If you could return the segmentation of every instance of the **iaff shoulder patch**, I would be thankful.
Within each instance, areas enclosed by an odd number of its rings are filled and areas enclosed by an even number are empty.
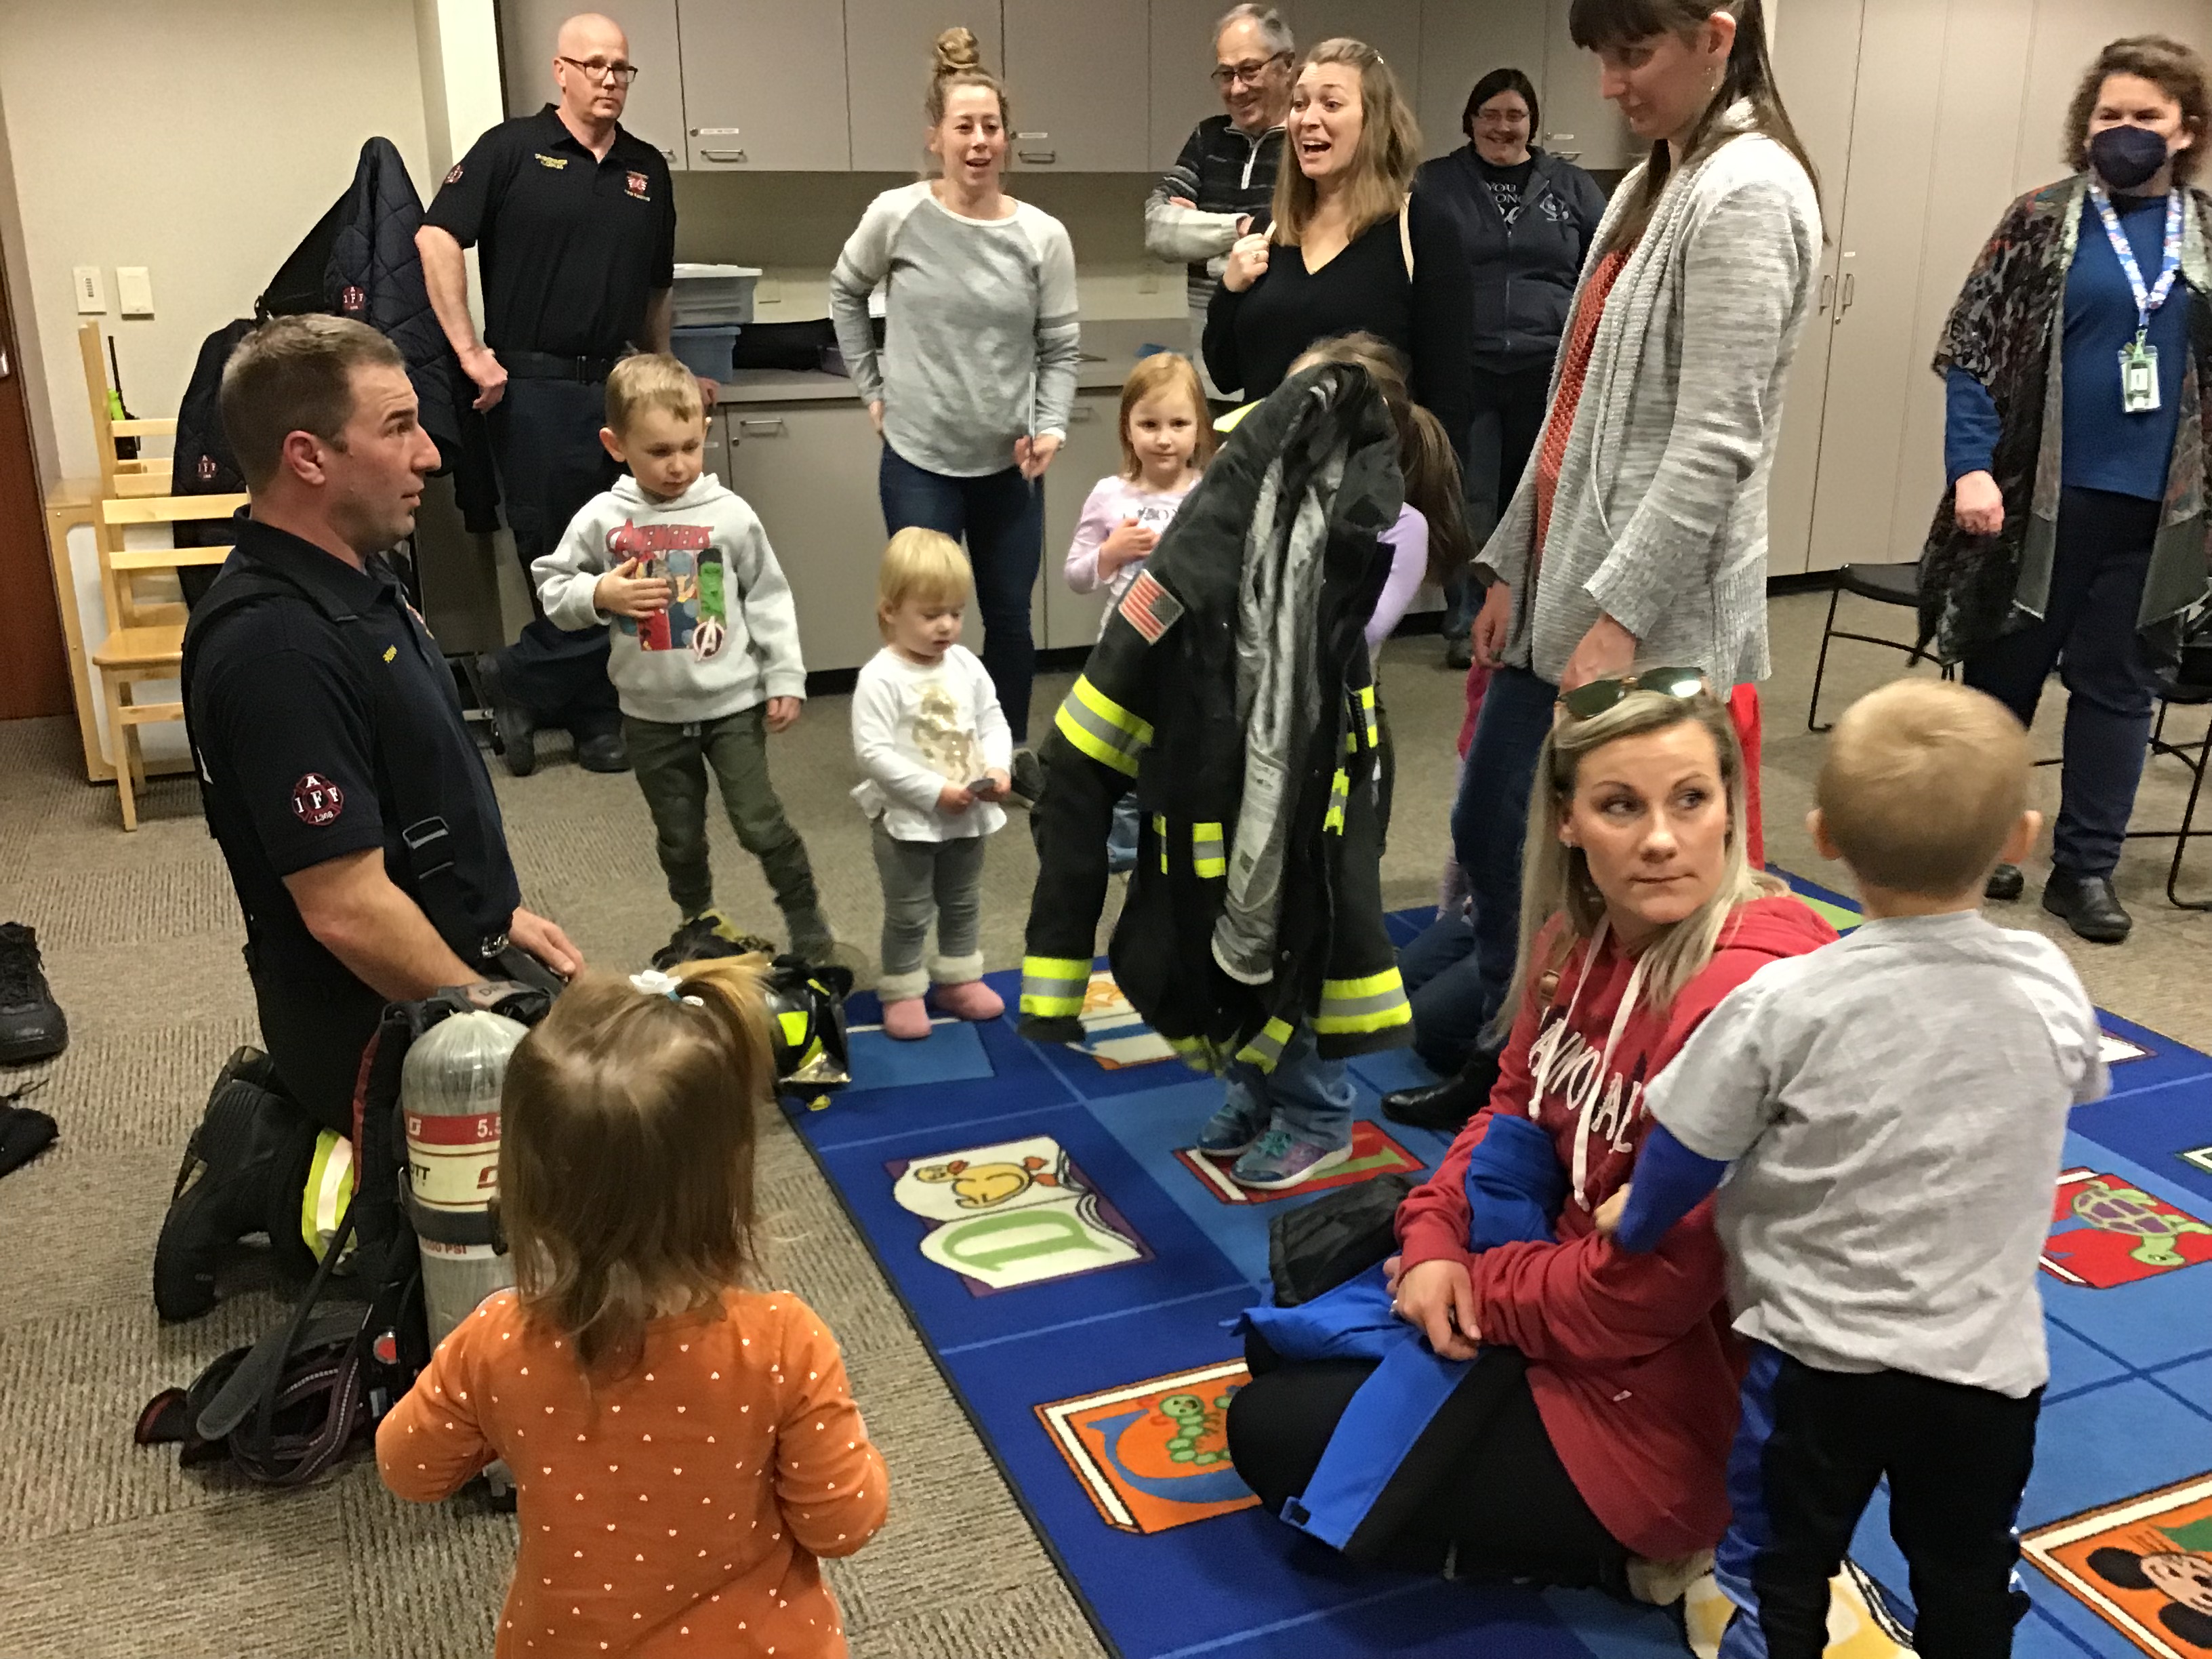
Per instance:
[[[295,816],[311,827],[326,827],[340,818],[346,796],[337,784],[320,775],[311,772],[302,776],[293,787],[291,803]]]
[[[457,162],[446,175],[443,183],[449,185],[458,183],[464,175],[464,166]]]
[[[1142,571],[1124,594],[1117,608],[1122,617],[1150,644],[1156,644],[1184,612],[1184,605],[1150,573]]]

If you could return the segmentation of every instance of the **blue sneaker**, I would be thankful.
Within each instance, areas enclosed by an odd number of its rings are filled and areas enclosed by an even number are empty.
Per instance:
[[[1271,1108],[1263,1102],[1232,1091],[1220,1109],[1201,1127],[1194,1142],[1194,1150],[1206,1156],[1219,1158],[1235,1158],[1245,1153],[1260,1140],[1271,1116]]]
[[[1238,1159],[1230,1172],[1237,1184],[1255,1190],[1272,1191],[1290,1188],[1346,1162],[1350,1154],[1349,1142],[1332,1147],[1297,1138],[1286,1130],[1271,1127]]]

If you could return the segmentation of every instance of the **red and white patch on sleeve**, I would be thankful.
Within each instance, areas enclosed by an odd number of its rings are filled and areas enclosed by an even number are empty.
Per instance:
[[[463,165],[457,162],[445,177],[444,183],[448,185],[458,183],[463,176]]]
[[[1117,607],[1121,615],[1150,644],[1157,644],[1170,627],[1183,614],[1183,605],[1148,571],[1141,572],[1126,592]]]
[[[337,784],[320,775],[311,772],[302,776],[294,786],[291,799],[294,814],[310,827],[325,827],[337,820],[344,806],[345,794]]]

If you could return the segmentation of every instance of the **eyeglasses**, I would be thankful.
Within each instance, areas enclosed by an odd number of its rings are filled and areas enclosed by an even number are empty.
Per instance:
[[[1577,720],[1592,719],[1613,708],[1635,690],[1649,691],[1686,702],[1705,691],[1707,684],[1703,671],[1693,667],[1659,666],[1626,675],[1595,679],[1558,698],[1559,707]]]
[[[1239,82],[1255,86],[1263,74],[1275,64],[1287,60],[1291,54],[1287,52],[1278,52],[1266,58],[1231,65],[1220,65],[1211,72],[1210,78],[1218,88],[1224,90]]]
[[[603,84],[612,83],[626,88],[633,82],[639,72],[639,66],[625,62],[610,63],[597,59],[585,61],[558,55],[556,61],[568,64],[583,74],[591,81]]]

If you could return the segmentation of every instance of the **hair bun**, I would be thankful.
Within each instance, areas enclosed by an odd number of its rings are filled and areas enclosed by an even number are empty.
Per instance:
[[[941,77],[980,68],[981,62],[977,40],[972,31],[964,27],[956,26],[941,32],[934,44],[934,76]]]

